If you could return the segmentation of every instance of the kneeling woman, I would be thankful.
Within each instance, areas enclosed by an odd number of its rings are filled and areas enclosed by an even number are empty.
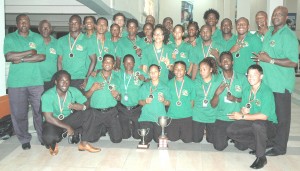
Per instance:
[[[149,75],[151,79],[152,80],[148,82],[143,84],[143,85],[140,89],[140,97],[139,104],[143,106],[142,108],[142,112],[140,117],[138,120],[140,123],[140,127],[143,129],[149,129],[149,133],[145,136],[145,142],[148,143],[154,139],[155,142],[158,142],[158,138],[160,135],[161,131],[161,127],[157,124],[158,120],[158,117],[162,116],[166,116],[166,111],[165,106],[169,106],[170,103],[168,99],[170,98],[169,91],[169,90],[166,84],[165,84],[159,80],[160,72],[160,68],[157,64],[152,64],[149,68]]]
[[[55,86],[44,93],[42,97],[42,111],[46,121],[44,122],[43,127],[43,141],[49,150],[51,155],[56,155],[58,152],[58,144],[62,139],[64,137],[69,136],[73,136],[75,132],[81,131],[81,140],[82,140],[78,146],[79,151],[99,152],[101,148],[95,148],[87,142],[94,141],[92,136],[93,132],[93,118],[89,111],[84,104],[87,100],[79,90],[73,87],[70,87],[70,83],[71,77],[69,73],[63,70],[59,70],[54,76],[55,80]]]

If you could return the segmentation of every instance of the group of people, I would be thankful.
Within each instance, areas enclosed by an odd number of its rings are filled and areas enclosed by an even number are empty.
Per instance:
[[[222,19],[220,28],[216,27],[220,17],[215,9],[208,9],[203,16],[206,24],[199,29],[197,22],[190,22],[187,27],[188,33],[185,37],[185,28],[179,24],[173,26],[173,19],[167,16],[161,24],[155,24],[155,19],[152,15],[147,16],[142,32],[138,32],[138,21],[134,19],[126,19],[122,13],[118,13],[113,16],[113,23],[109,28],[107,19],[100,16],[97,20],[92,16],[86,16],[82,22],[80,15],[72,15],[69,20],[69,33],[57,40],[51,34],[53,29],[49,21],[42,19],[38,28],[40,35],[30,31],[30,18],[25,14],[21,14],[16,17],[17,30],[5,36],[4,51],[6,61],[11,62],[8,80],[8,93],[10,100],[14,130],[24,150],[31,148],[31,135],[28,131],[28,105],[31,104],[35,128],[40,142],[48,148],[52,156],[58,153],[58,143],[67,136],[70,143],[79,143],[78,151],[100,152],[100,148],[94,147],[89,143],[98,141],[100,137],[108,134],[113,144],[132,137],[140,140],[139,129],[146,129],[150,131],[144,137],[147,144],[153,140],[157,143],[162,129],[157,123],[160,116],[167,116],[172,119],[166,130],[169,141],[181,140],[186,143],[200,143],[205,135],[207,142],[212,143],[215,149],[221,151],[227,147],[229,138],[239,150],[253,149],[249,153],[256,155],[256,159],[250,167],[256,169],[262,168],[267,162],[266,156],[285,155],[287,148],[291,118],[291,94],[294,90],[295,78],[294,68],[298,62],[298,42],[295,35],[286,24],[288,11],[286,7],[279,6],[273,10],[272,19],[273,26],[268,26],[266,12],[261,11],[256,14],[257,31],[253,34],[249,32],[249,20],[243,16],[235,21],[237,34],[232,34],[233,24],[229,18]]]

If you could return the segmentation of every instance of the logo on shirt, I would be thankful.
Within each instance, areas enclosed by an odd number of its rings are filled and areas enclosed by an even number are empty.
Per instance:
[[[256,99],[255,103],[257,106],[261,106],[261,103],[259,99]]]
[[[56,54],[56,50],[54,48],[50,48],[49,51],[51,54]]]
[[[81,51],[83,51],[83,47],[82,46],[78,44],[77,46],[76,44],[76,50]]]
[[[186,56],[184,52],[181,52],[180,55],[181,58],[186,58]]]
[[[108,47],[104,47],[104,52],[107,53],[109,52],[109,48]]]
[[[29,47],[33,49],[36,49],[36,44],[33,42],[29,42]]]
[[[273,47],[275,46],[275,40],[271,40],[270,42],[270,46]]]
[[[188,96],[188,90],[183,89],[182,91],[182,95],[187,96]]]
[[[242,90],[241,86],[239,85],[235,85],[235,91],[237,92],[241,92]]]

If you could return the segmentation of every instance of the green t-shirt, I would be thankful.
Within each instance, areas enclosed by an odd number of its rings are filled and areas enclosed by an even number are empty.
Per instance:
[[[144,54],[143,49],[142,52],[142,56],[138,56],[136,53],[135,47],[136,48],[141,48],[143,40],[137,36],[136,37],[135,41],[131,41],[128,37],[122,37],[119,41],[116,53],[116,56],[121,59],[121,64],[123,61],[123,59],[125,55],[130,54],[134,57],[135,61],[135,65],[134,69],[138,69],[140,67],[141,63],[141,58],[142,58]],[[122,65],[121,65],[120,69],[124,70],[124,66]]]
[[[269,121],[273,122],[274,123],[278,123],[277,121],[277,117],[275,111],[275,103],[274,96],[272,91],[266,84],[262,83],[261,83],[260,87],[255,96],[252,92],[251,94],[250,103],[251,104],[250,113],[248,114],[252,114],[261,113],[267,116]],[[249,104],[249,100],[250,92],[252,87],[251,86],[247,86],[244,90],[243,88],[242,99],[242,101],[240,105],[240,108],[245,107],[248,102]]]
[[[169,70],[166,65],[163,61],[166,58],[168,58],[170,62],[171,65],[172,63],[173,65],[174,61],[172,58],[172,49],[166,45],[162,45],[164,46],[159,50],[154,51],[156,50],[155,49],[154,45],[148,47],[144,50],[143,55],[141,62],[141,64],[147,66],[149,71],[149,69],[150,65],[155,64],[161,67],[160,76],[160,81],[164,82],[166,85],[168,81],[168,78]]]
[[[216,29],[214,33],[212,35],[212,40],[215,41],[220,39],[221,36],[222,38],[222,32],[217,26]]]
[[[256,36],[248,32],[244,39],[243,48],[242,48],[238,51],[233,53],[234,65],[233,67],[235,71],[241,74],[245,74],[247,71],[248,67],[256,63],[250,58],[253,56],[252,52],[258,53],[261,51],[262,45],[261,40]]]
[[[217,112],[216,108],[212,108],[210,102],[214,95],[215,91],[218,87],[222,81],[218,75],[213,75],[213,76],[210,82],[206,83],[204,82],[202,78],[196,79],[195,82],[195,87],[196,95],[195,102],[193,110],[193,116],[192,116],[194,121],[205,123],[214,123],[217,117]],[[207,94],[206,99],[205,96],[206,92]],[[207,103],[205,103],[205,98],[207,101]]]
[[[167,116],[172,117],[170,118],[177,119],[191,117],[192,115],[192,107],[191,102],[195,100],[195,89],[194,82],[189,78],[185,76],[183,85],[181,90],[181,88],[182,82],[176,81],[176,85],[178,94],[178,96],[177,95],[175,85],[175,78],[171,79],[168,83],[168,86],[170,90],[170,97],[171,95],[170,102],[170,106],[168,110]],[[181,104],[179,106],[177,102],[181,102]],[[180,101],[178,97],[179,95],[180,97]]]
[[[121,37],[127,37],[128,36],[128,32],[127,32],[126,28],[123,28],[122,34]],[[109,31],[105,33],[105,37],[110,39],[112,36],[111,35],[111,31],[110,33]]]
[[[221,54],[224,50],[223,46],[218,42],[216,41],[212,41],[211,45],[207,46],[205,46],[201,43],[197,44],[194,48],[192,48],[190,55],[190,61],[195,64],[199,64],[205,57],[211,57],[215,58],[209,51],[211,48],[216,49],[220,52],[218,53]]]
[[[232,112],[236,112],[240,111],[240,103],[230,102],[232,101],[227,100],[227,94],[228,90],[226,87],[225,90],[219,95],[219,99],[217,107],[217,119],[225,121],[233,121],[228,118],[227,114],[231,114]],[[241,74],[234,72],[232,83],[231,84],[231,80],[228,80],[223,77],[223,73],[222,72],[220,76],[222,79],[224,83],[226,81],[227,84],[230,85],[229,90],[230,88],[230,93],[237,98],[242,98],[242,90],[246,87],[244,86],[249,86],[249,85],[245,76]]]
[[[142,40],[141,43],[141,49],[143,50],[149,46],[152,46],[152,43],[148,43],[145,39],[146,39],[146,37],[142,37],[141,40]]]
[[[91,41],[91,39],[87,39],[85,35],[82,33],[78,36],[76,43],[75,41],[70,35],[70,33],[58,39],[57,55],[62,56],[62,68],[70,73],[72,77],[72,79],[83,79],[85,78],[90,64],[90,60],[89,56],[95,54],[96,52],[95,45],[94,47],[93,43],[96,43]],[[73,45],[74,44],[73,48],[71,53],[71,48],[69,47]],[[73,55],[73,57],[70,57],[70,54],[74,54]],[[69,43],[69,39],[70,37],[70,42],[72,43]]]
[[[256,36],[261,40],[262,43],[264,39],[264,35],[260,34],[257,30],[254,34]]]
[[[138,104],[139,98],[139,90],[141,86],[144,82],[138,79],[138,75],[140,74],[145,76],[146,79],[146,75],[143,71],[139,70],[134,70],[134,73],[131,75],[125,73],[125,71],[121,70],[121,71],[117,73],[119,74],[118,76],[120,79],[120,83],[119,87],[122,99],[121,98],[121,103],[126,106],[135,106]]]
[[[192,48],[191,44],[185,43],[187,42],[182,41],[182,43],[177,47],[176,48],[176,43],[172,43],[167,45],[174,51],[172,51],[172,55],[171,57],[173,58],[174,62],[178,61],[182,61],[186,63],[186,66],[187,70],[188,70],[190,66],[190,62],[191,62],[189,58],[190,58],[190,53],[192,49]]]
[[[149,82],[144,83],[140,89],[139,94],[139,100],[144,100],[149,97],[150,93],[150,87],[152,87],[153,93],[152,91],[153,98],[152,102],[143,106],[142,108],[142,112],[140,118],[137,120],[140,122],[144,121],[153,122],[158,122],[158,117],[161,116],[166,116],[166,110],[164,105],[162,102],[158,101],[158,94],[162,94],[164,96],[165,100],[170,100],[169,88],[164,83],[160,81],[158,85],[155,87],[153,86],[151,81]]]
[[[222,35],[221,37],[218,38],[220,39],[215,39],[215,41],[219,43],[223,48],[224,51],[228,51],[236,44],[237,36],[238,35],[232,34],[232,36],[229,40],[225,40]]]
[[[55,73],[57,72],[57,38],[56,40],[53,36],[49,36],[51,37],[51,41],[46,45],[44,42],[44,46],[46,47],[46,58],[44,61],[40,62],[40,68],[43,79],[43,81],[50,81]]]
[[[119,88],[120,82],[118,75],[113,72],[112,71],[111,77],[107,78],[107,83],[106,80],[102,77],[102,73],[101,71],[94,77],[90,76],[87,83],[85,90],[86,91],[90,90],[90,89],[95,82],[104,83],[104,87],[102,89],[94,91],[90,99],[90,105],[92,108],[101,109],[117,106],[117,100],[115,99],[114,98],[111,93],[110,88],[112,88],[117,91],[120,92]]]
[[[111,42],[111,40],[107,38],[106,37],[103,45],[100,40],[97,39],[96,35],[92,35],[90,38],[95,50],[96,50],[97,62],[95,68],[95,70],[102,69],[102,64],[103,58],[105,54],[110,54],[114,56],[115,58],[115,46],[113,42]]]
[[[273,27],[269,28],[269,30],[266,34],[264,39],[262,51],[268,53],[271,58],[278,59],[282,59],[287,58],[293,62],[298,63],[298,53],[299,55],[298,46],[298,42],[294,32],[289,29],[287,25],[279,30],[272,36]],[[264,82],[271,88],[273,92],[284,93],[286,88],[291,94],[293,92],[295,84],[295,72],[294,68],[290,67],[284,67],[264,62],[260,62],[260,66],[261,65],[264,71]]]
[[[71,109],[68,108],[69,104],[74,103],[84,104],[87,100],[86,98],[77,88],[73,87],[69,87],[68,91],[67,92],[65,101],[64,103],[64,99],[62,99],[58,100],[59,97],[58,97],[56,89],[56,86],[54,86],[54,87],[45,92],[42,96],[41,100],[42,108],[42,112],[49,112],[53,114],[53,117],[58,118],[59,115],[62,114],[66,117],[70,115],[71,113]],[[62,113],[61,113],[60,109],[59,100],[61,105],[62,111]]]
[[[13,88],[33,86],[39,86],[44,84],[43,81],[39,65],[41,64],[38,62],[31,63],[29,62],[26,62],[17,64],[10,63],[9,75],[8,73],[7,87]],[[45,47],[43,44],[43,38],[38,34],[31,31],[30,30],[27,37],[20,36],[17,29],[16,31],[7,35],[6,36],[4,40],[4,55],[8,53],[9,52],[22,52],[34,49],[37,51],[37,54],[46,54]]]

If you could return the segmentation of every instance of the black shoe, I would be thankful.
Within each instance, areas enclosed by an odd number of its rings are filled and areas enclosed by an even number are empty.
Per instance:
[[[262,168],[267,164],[267,160],[265,156],[261,157],[257,157],[256,159],[250,167],[254,169],[258,169]]]
[[[22,144],[22,148],[23,150],[27,150],[31,149],[31,146],[29,142],[27,143]]]
[[[256,154],[256,150],[253,150],[249,151],[249,154],[254,155]]]
[[[284,155],[281,153],[279,153],[273,148],[271,149],[264,154],[267,156],[273,156]]]

